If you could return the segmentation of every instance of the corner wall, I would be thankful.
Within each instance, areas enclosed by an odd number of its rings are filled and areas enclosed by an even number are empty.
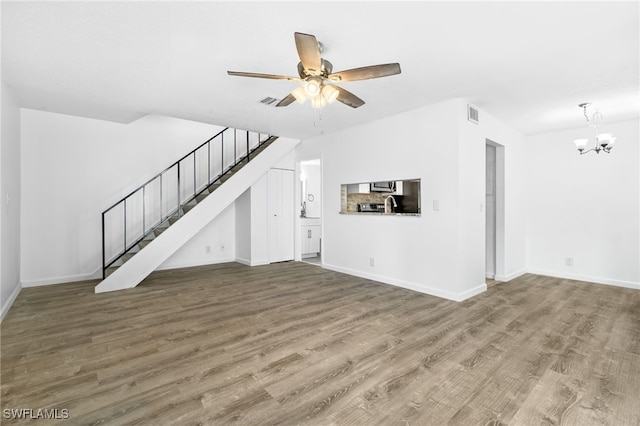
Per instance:
[[[20,109],[12,91],[0,77],[1,84],[0,93],[2,99],[1,108],[0,180],[0,317],[0,321],[4,318],[20,290],[20,215],[21,193],[20,164]]]
[[[521,136],[494,120],[479,127],[466,121],[466,102],[455,99],[305,141],[297,149],[297,159],[321,155],[323,159],[323,264],[327,268],[454,300],[462,300],[486,289],[484,274],[484,214],[481,208],[484,198],[485,139],[493,134],[515,146],[521,145]],[[421,197],[422,213],[420,217],[340,215],[340,185],[348,183],[409,179],[421,178]],[[524,257],[511,261],[513,270],[524,270]],[[516,252],[524,253],[524,234],[511,237],[522,246]],[[513,188],[518,188],[520,178],[514,178]],[[438,201],[439,210],[433,210],[433,201]],[[514,157],[519,156],[519,148],[514,148]],[[372,257],[375,266],[369,265]],[[508,233],[515,229],[508,227]]]
[[[527,226],[528,270],[534,273],[640,289],[640,120],[604,124],[601,129],[617,136],[616,145],[610,154],[592,152],[580,156],[572,143],[574,139],[585,137],[593,138],[592,129],[586,127],[526,137],[527,197],[525,201],[529,215]],[[567,265],[567,258],[572,259],[572,265]]]

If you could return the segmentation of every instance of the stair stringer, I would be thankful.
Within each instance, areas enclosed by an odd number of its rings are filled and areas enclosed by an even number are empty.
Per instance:
[[[96,286],[95,292],[100,293],[133,288],[138,284],[186,243],[263,176],[272,167],[299,144],[300,140],[288,138],[278,138],[262,152],[254,158],[211,194],[204,199],[134,256]]]

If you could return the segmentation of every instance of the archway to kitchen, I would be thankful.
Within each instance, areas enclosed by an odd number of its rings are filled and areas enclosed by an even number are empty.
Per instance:
[[[322,163],[321,158],[310,158],[299,162],[296,167],[298,179],[296,183],[298,206],[298,217],[296,235],[298,235],[296,247],[296,259],[309,263],[322,266]]]

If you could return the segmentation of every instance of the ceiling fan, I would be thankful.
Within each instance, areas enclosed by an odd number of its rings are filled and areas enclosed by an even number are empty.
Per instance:
[[[332,64],[321,57],[322,46],[313,35],[295,32],[294,36],[297,50],[300,60],[297,67],[299,77],[269,74],[232,71],[228,71],[228,75],[305,82],[278,103],[277,107],[289,106],[295,99],[302,104],[307,98],[311,98],[311,103],[314,108],[319,108],[336,100],[353,108],[358,108],[365,103],[362,99],[342,88],[331,83],[354,81],[390,76],[401,73],[400,65],[396,63],[383,64],[351,69],[334,73]]]

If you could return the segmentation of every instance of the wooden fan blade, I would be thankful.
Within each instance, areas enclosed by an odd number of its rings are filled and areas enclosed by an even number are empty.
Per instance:
[[[301,81],[300,77],[295,77],[279,75],[271,74],[255,73],[243,72],[231,71],[227,71],[228,75],[245,77],[260,78],[270,79],[283,80],[297,81]]]
[[[336,88],[340,91],[336,99],[340,102],[353,108],[358,108],[366,103],[361,99],[355,95],[340,87],[341,88]]]
[[[320,52],[317,40],[315,36],[307,34],[295,32],[294,34],[296,46],[301,63],[308,74],[316,76],[321,74],[322,61],[321,59]]]
[[[284,107],[289,105],[297,99],[290,93],[277,104],[276,103],[276,107]]]
[[[389,64],[385,64],[369,66],[342,71],[330,74],[328,78],[333,81],[353,81],[370,79],[384,77],[401,73],[400,65],[397,63],[391,63]]]

